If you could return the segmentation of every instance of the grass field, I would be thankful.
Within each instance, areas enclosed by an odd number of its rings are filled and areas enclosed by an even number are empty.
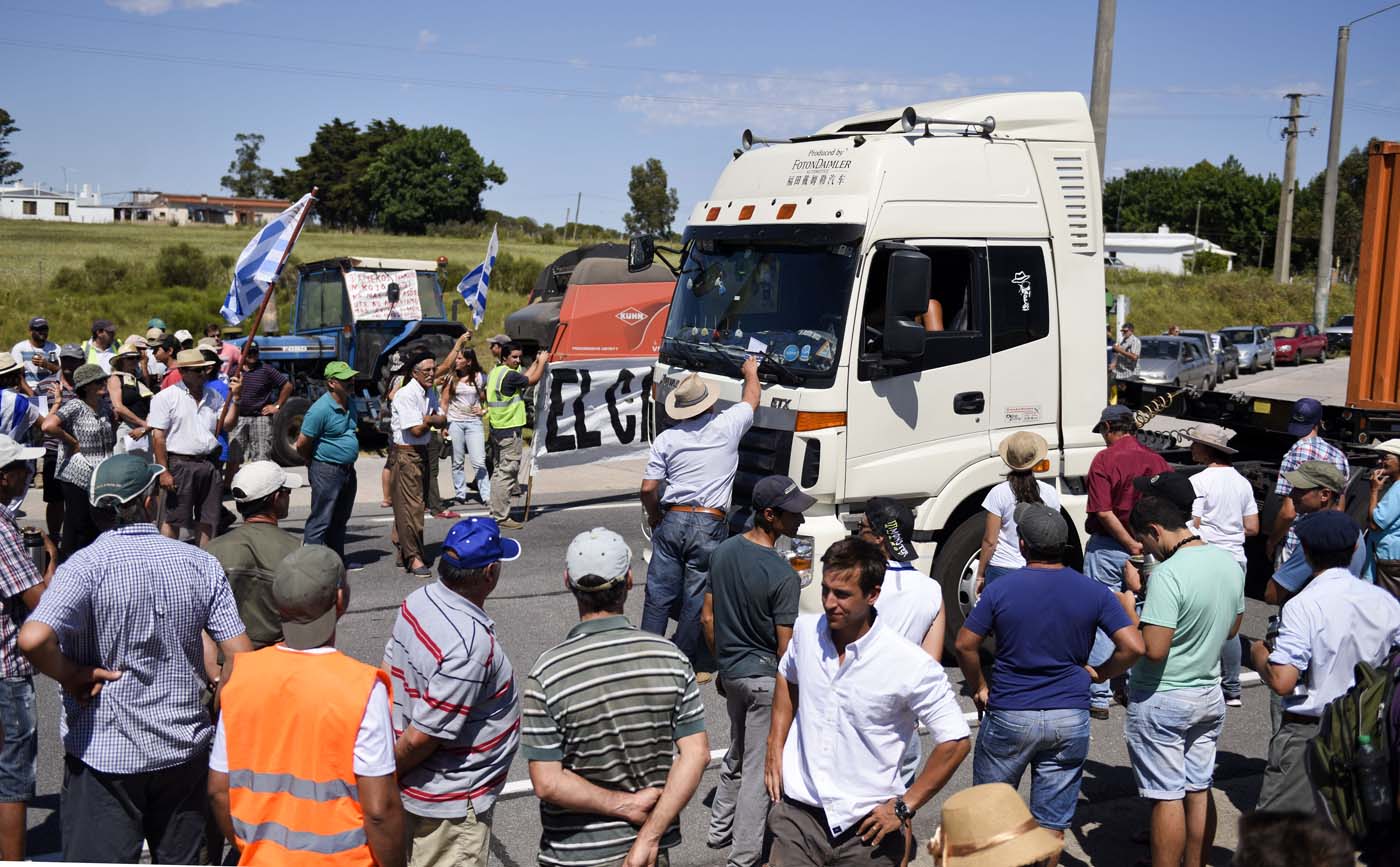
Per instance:
[[[1268,324],[1287,321],[1311,321],[1313,308],[1313,275],[1297,275],[1290,284],[1282,285],[1273,282],[1270,272],[1250,268],[1244,271],[1194,276],[1179,276],[1130,270],[1111,270],[1106,273],[1109,292],[1128,295],[1131,319],[1140,334],[1153,334],[1165,331],[1172,323],[1188,329],[1217,330],[1231,325]],[[1330,295],[1328,322],[1354,310],[1354,285],[1337,284]]]
[[[85,262],[98,256],[135,266],[148,266],[163,246],[187,243],[213,260],[236,258],[253,234],[249,227],[217,226],[171,226],[164,224],[78,224],[0,219],[0,347],[7,348],[27,336],[26,323],[34,315],[50,318],[52,340],[63,342],[85,340],[92,318],[107,317],[118,323],[119,336],[145,332],[145,322],[152,316],[164,317],[172,329],[184,327],[194,331],[214,316],[227,288],[227,275],[201,288],[177,286],[150,286],[113,292],[100,291],[89,298],[53,287],[54,276],[63,268],[82,268]],[[449,258],[449,275],[458,276],[481,262],[487,240],[325,231],[311,228],[303,232],[294,249],[294,261],[306,262],[346,255],[424,259]],[[569,245],[547,245],[501,241],[501,254],[528,261],[531,274],[573,247]],[[493,286],[486,319],[478,331],[483,338],[499,331],[504,317],[524,303],[524,292],[497,291]],[[281,320],[288,321],[291,297],[279,291]],[[470,313],[463,308],[461,315],[469,320]]]

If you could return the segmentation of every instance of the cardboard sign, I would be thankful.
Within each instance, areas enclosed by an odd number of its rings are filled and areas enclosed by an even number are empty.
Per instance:
[[[417,273],[413,269],[394,272],[356,271],[346,272],[344,278],[353,317],[356,321],[365,320],[420,320],[422,316],[418,287]],[[391,283],[399,285],[400,294],[397,303],[391,305],[388,296],[388,287]]]
[[[575,465],[644,454],[649,447],[653,434],[651,427],[651,388],[654,358],[634,358],[589,361],[549,365],[546,375],[537,387],[536,414],[533,460],[535,469]]]

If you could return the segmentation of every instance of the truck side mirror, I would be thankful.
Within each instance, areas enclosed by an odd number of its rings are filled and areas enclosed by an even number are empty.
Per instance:
[[[886,284],[885,319],[883,337],[883,354],[895,358],[909,359],[923,357],[926,331],[914,318],[927,312],[931,279],[931,262],[928,256],[915,250],[895,250],[890,254]]]
[[[653,263],[655,256],[655,242],[653,237],[649,235],[631,236],[628,247],[628,273],[636,273],[648,269]]]

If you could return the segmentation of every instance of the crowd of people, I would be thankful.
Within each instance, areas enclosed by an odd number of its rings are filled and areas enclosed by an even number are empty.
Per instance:
[[[739,446],[760,402],[756,360],[743,363],[741,400],[719,412],[716,388],[692,374],[666,395],[671,424],[653,440],[639,495],[653,534],[639,625],[624,614],[635,581],[631,545],[602,526],[576,535],[564,553],[563,586],[577,606],[578,624],[527,668],[516,669],[486,610],[506,568],[522,554],[509,508],[522,454],[525,390],[540,380],[547,356],[523,367],[519,347],[493,337],[494,366],[484,371],[464,337],[443,357],[407,357],[390,389],[389,505],[399,566],[427,581],[402,602],[377,667],[336,651],[336,624],[352,603],[345,543],[360,451],[345,362],[331,362],[294,445],[307,464],[306,480],[270,461],[271,420],[292,392],[285,376],[217,336],[165,335],[162,321],[118,344],[112,323],[99,319],[83,345],[54,346],[37,318],[26,341],[0,359],[0,859],[21,859],[36,766],[35,672],[62,686],[64,771],[59,823],[65,860],[136,862],[145,845],[155,863],[487,864],[493,809],[517,753],[523,754],[540,811],[539,863],[549,867],[665,864],[710,758],[702,688],[713,681],[730,727],[705,841],[734,867],[906,863],[915,849],[911,818],[939,795],[971,753],[973,786],[945,799],[938,833],[926,846],[938,865],[1055,865],[1075,819],[1092,726],[1118,700],[1137,793],[1151,805],[1150,861],[1158,867],[1203,864],[1215,838],[1215,748],[1227,713],[1244,705],[1239,669],[1252,667],[1269,690],[1273,733],[1257,812],[1243,819],[1237,864],[1350,863],[1352,842],[1328,825],[1304,753],[1328,704],[1351,689],[1356,664],[1380,665],[1400,639],[1400,442],[1379,444],[1364,530],[1342,511],[1352,471],[1345,454],[1321,438],[1322,406],[1299,400],[1276,488],[1289,507],[1264,529],[1250,482],[1233,467],[1232,430],[1205,424],[1189,431],[1198,472],[1176,472],[1138,441],[1132,412],[1109,405],[1096,427],[1105,444],[1086,476],[1089,518],[1082,570],[1072,567],[1071,533],[1055,487],[1041,480],[1049,444],[1026,431],[1001,442],[1007,480],[987,493],[975,606],[952,637],[938,584],[916,567],[915,515],[906,502],[878,496],[814,565],[823,611],[799,615],[798,553],[788,548],[815,500],[781,473],[759,479],[744,503],[733,503]],[[1247,538],[1267,532],[1268,600],[1282,609],[1264,641],[1242,638]],[[455,500],[475,491],[491,515],[463,518],[433,499],[445,443],[451,443]],[[949,638],[979,721],[975,740],[941,660]],[[41,480],[48,533],[22,533],[16,515],[36,477]],[[424,514],[453,519],[434,569],[423,548]],[[312,508],[301,536],[283,529],[293,490],[309,483]],[[729,534],[735,506],[752,515],[741,533]],[[1014,791],[1031,770],[1029,805]],[[486,436],[494,442],[494,473],[486,473]],[[226,489],[239,518],[223,516]]]

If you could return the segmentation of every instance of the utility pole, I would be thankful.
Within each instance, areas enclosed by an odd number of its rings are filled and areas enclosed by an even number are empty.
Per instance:
[[[577,195],[576,204],[574,211],[574,240],[577,240],[579,228],[579,223],[581,208],[581,191]]]
[[[1298,129],[1298,120],[1304,116],[1300,114],[1301,93],[1291,93],[1286,95],[1290,101],[1289,114],[1282,118],[1287,121],[1287,127],[1281,132],[1285,142],[1285,159],[1277,229],[1273,276],[1276,283],[1289,283],[1291,274],[1290,267],[1291,244],[1296,168],[1296,157]]]
[[[1350,34],[1350,25],[1341,25],[1338,34],[1325,182],[1314,298],[1314,323],[1320,330],[1325,328],[1330,292],[1338,176],[1338,169],[1348,43]]]
[[[566,215],[561,234],[566,241],[567,239],[570,228],[570,215],[571,213],[570,208],[566,207]]]
[[[1200,247],[1199,226],[1202,201],[1198,200],[1196,209],[1195,224],[1193,232],[1193,246],[1192,269],[1193,274],[1199,273],[1199,255]]]
[[[1096,144],[1100,182],[1102,183],[1104,175],[1108,125],[1109,99],[1116,14],[1116,0],[1098,0],[1098,9],[1090,100],[1090,113]]]

